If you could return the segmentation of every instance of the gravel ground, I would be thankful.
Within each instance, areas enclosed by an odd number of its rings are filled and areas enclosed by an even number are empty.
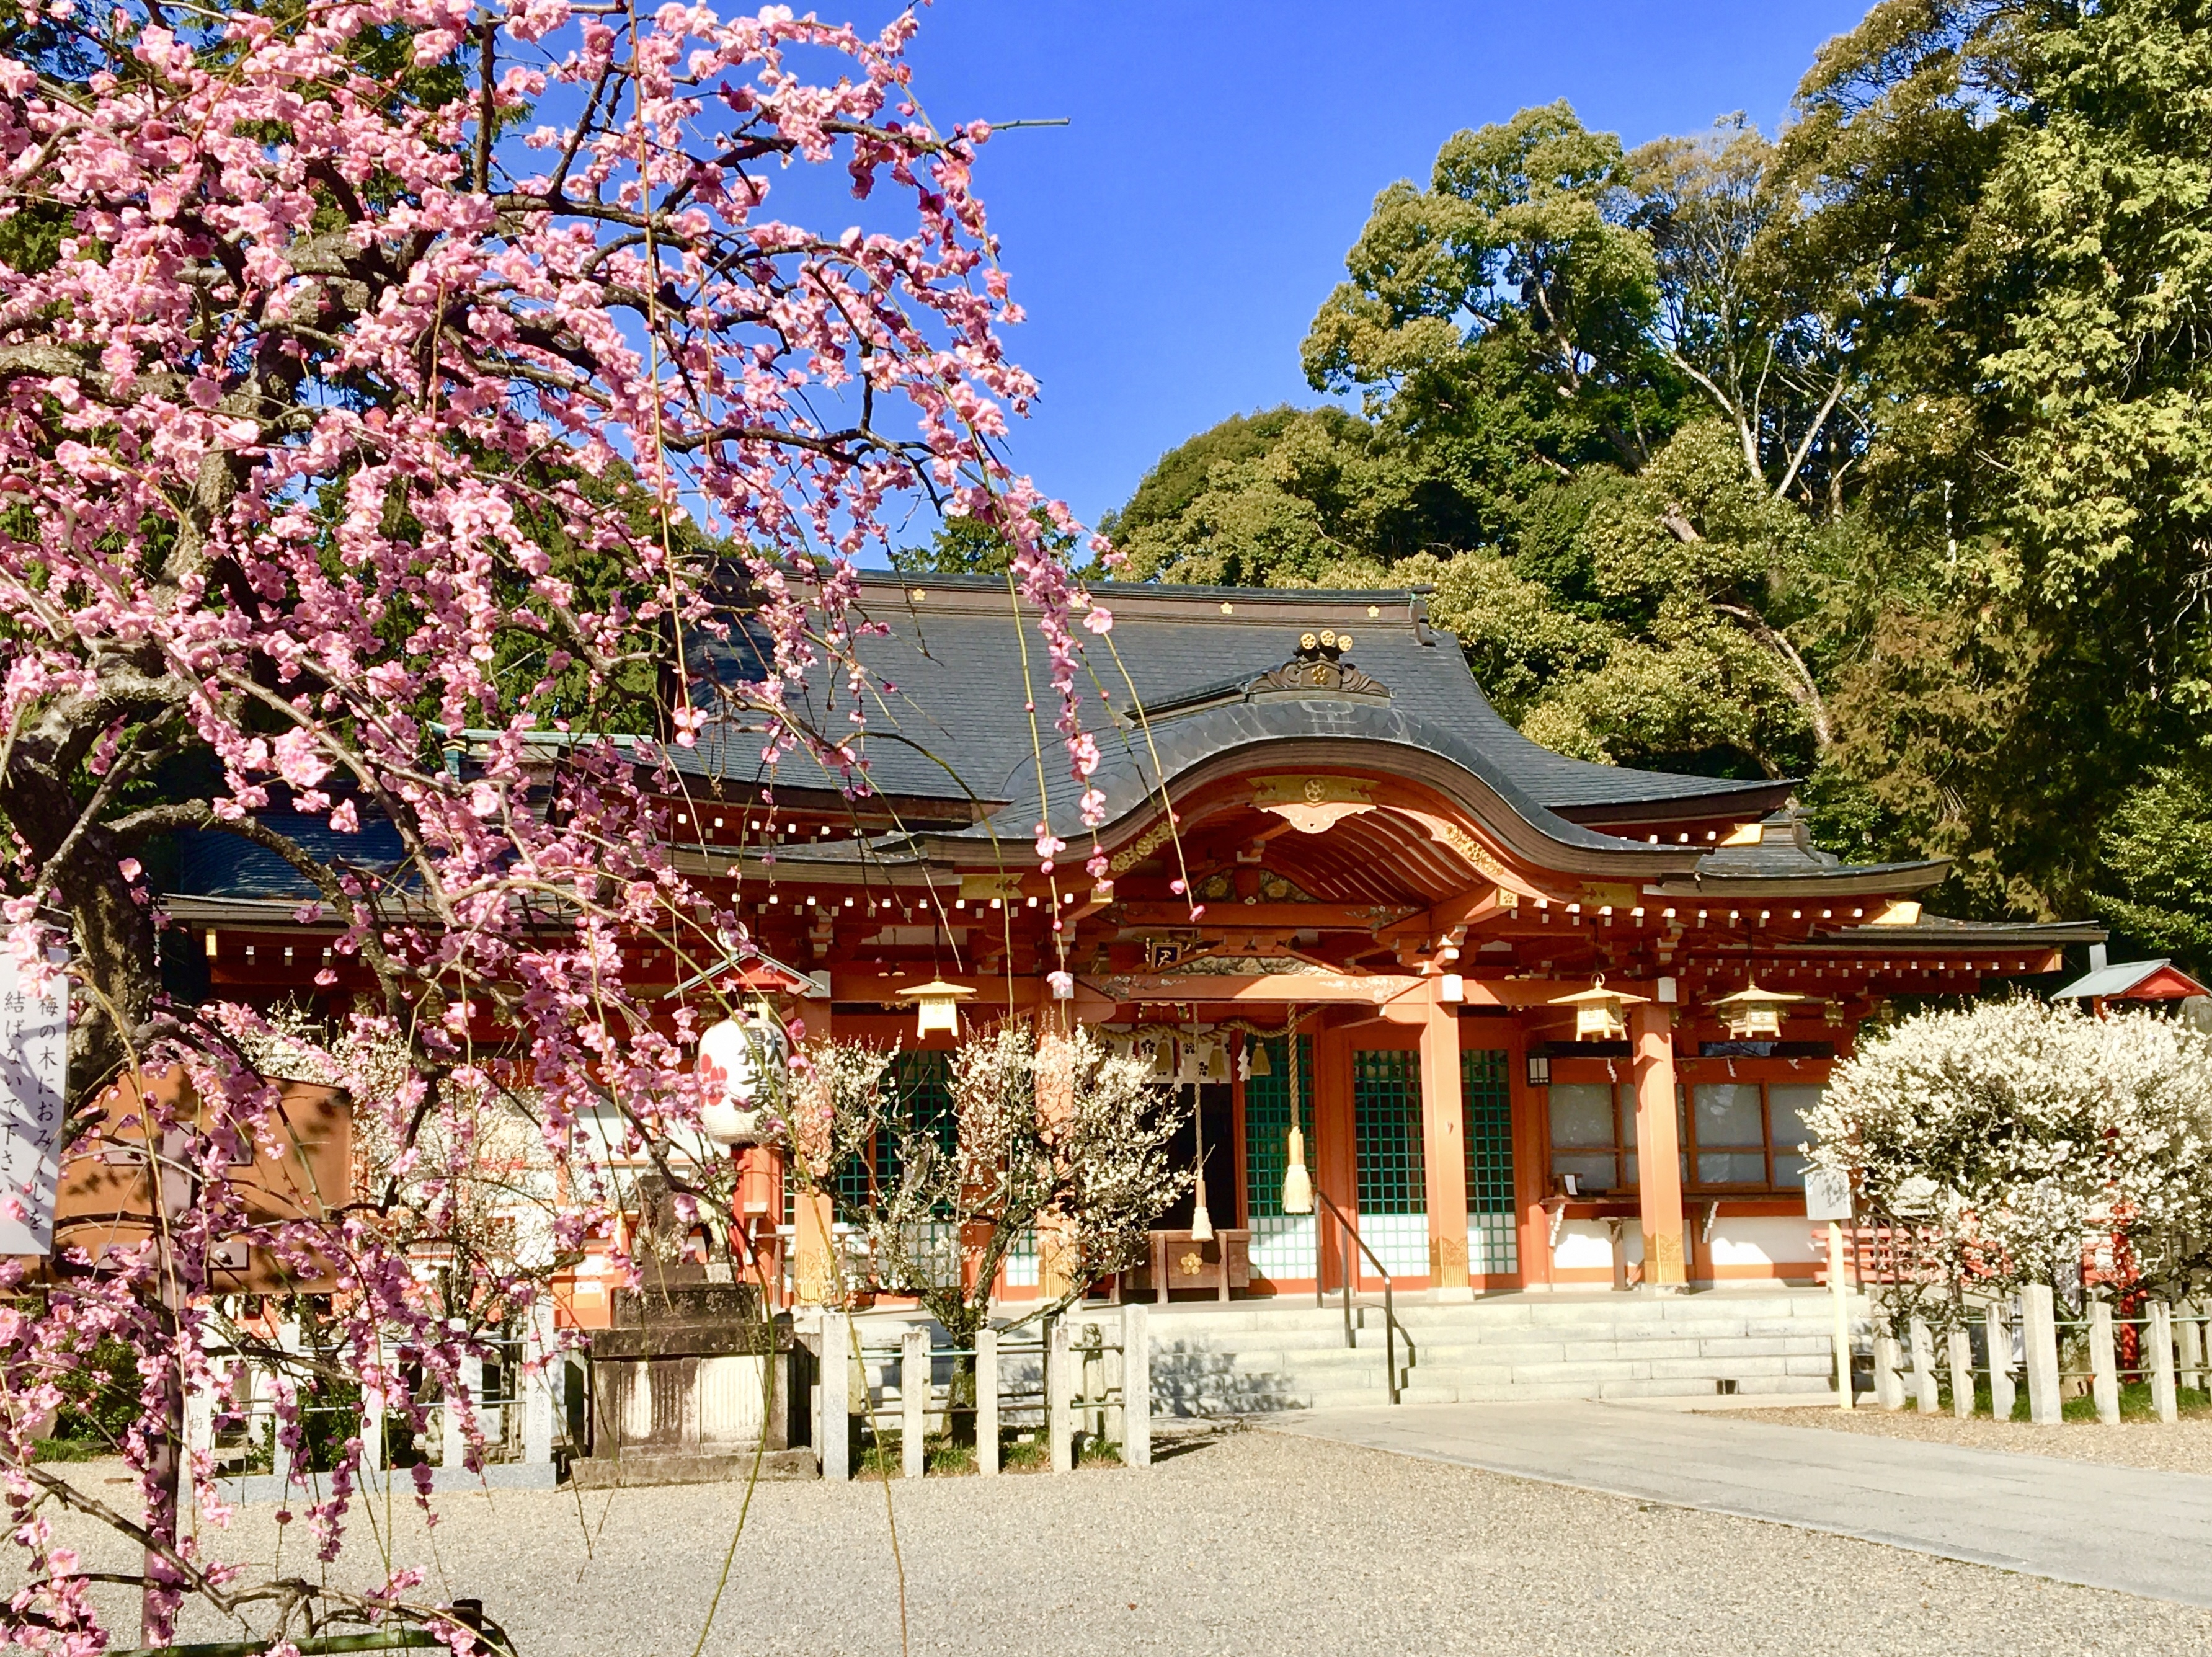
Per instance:
[[[2212,1417],[2185,1418],[2172,1424],[2130,1419],[2114,1428],[2094,1422],[2069,1422],[2055,1429],[2021,1422],[2000,1423],[1985,1417],[1960,1420],[1948,1415],[1923,1416],[1910,1409],[1893,1412],[1867,1406],[1846,1412],[1832,1405],[1826,1408],[1778,1409],[1726,1412],[1741,1418],[1946,1443],[1966,1448],[2074,1459],[2168,1472],[2212,1474]]]
[[[2047,1581],[1761,1522],[1642,1503],[1290,1435],[1249,1430],[1176,1441],[1149,1474],[1097,1467],[1067,1478],[947,1478],[889,1487],[906,1575],[911,1651],[994,1654],[1114,1650],[1230,1654],[1297,1648],[1333,1654],[1818,1654],[1914,1648],[1988,1654],[2179,1652],[2212,1649],[2212,1612]],[[428,1591],[482,1597],[526,1657],[691,1653],[743,1496],[740,1487],[703,1486],[590,1494],[507,1492],[438,1498],[441,1520],[429,1535],[404,1511],[390,1538],[399,1557],[430,1566]],[[882,1484],[761,1486],[707,1648],[719,1654],[898,1654],[901,1618]],[[265,1507],[246,1511],[223,1551],[270,1553],[276,1527]],[[358,1582],[378,1573],[377,1551],[364,1534],[331,1572]],[[72,1470],[112,1500],[112,1465]],[[290,1569],[315,1569],[296,1533],[283,1550]],[[93,1545],[88,1563],[121,1557],[114,1546]],[[204,1621],[188,1631],[204,1639],[223,1631]],[[59,1528],[89,1542],[77,1520]]]

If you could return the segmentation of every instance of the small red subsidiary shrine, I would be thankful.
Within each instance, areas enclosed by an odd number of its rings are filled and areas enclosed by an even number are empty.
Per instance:
[[[1873,1005],[1893,994],[1972,992],[1993,978],[2057,971],[2063,945],[2102,938],[2091,926],[1969,924],[1924,914],[1918,896],[1946,874],[1941,862],[1850,865],[1812,848],[1785,780],[1717,780],[1583,763],[1529,743],[1494,711],[1419,594],[1102,586],[1115,625],[1091,650],[1086,721],[1099,731],[1108,818],[1093,843],[1080,833],[1036,636],[996,580],[878,576],[865,584],[862,607],[885,631],[860,644],[874,674],[862,747],[876,796],[855,802],[797,761],[767,776],[757,725],[736,719],[705,731],[670,817],[686,871],[727,889],[763,950],[813,979],[788,1005],[809,1033],[901,1043],[901,1074],[918,1098],[939,1083],[947,1035],[917,1041],[908,988],[939,977],[966,988],[967,1025],[1054,1006],[1048,975],[1064,963],[1074,983],[1062,1009],[1197,1090],[1212,1222],[1249,1231],[1252,1294],[1314,1286],[1316,1219],[1281,1212],[1287,1133],[1299,1122],[1315,1185],[1350,1217],[1399,1287],[1452,1291],[1811,1278],[1821,1269],[1802,1212],[1800,1120]],[[202,933],[211,980],[229,993],[276,993],[304,983],[317,929],[295,925],[283,871],[210,840],[186,854],[172,916]],[[750,1153],[746,1223],[774,1253],[801,1227],[771,1156]],[[696,665],[726,684],[756,661],[742,626]],[[1067,849],[1045,875],[1033,849],[1042,798]],[[823,683],[812,713],[824,731],[845,730],[845,685]],[[632,974],[678,983],[674,962],[641,950]],[[1035,1266],[1015,1263],[1006,1292],[1034,1293]],[[1111,872],[1095,884],[1082,867],[1096,849]]]

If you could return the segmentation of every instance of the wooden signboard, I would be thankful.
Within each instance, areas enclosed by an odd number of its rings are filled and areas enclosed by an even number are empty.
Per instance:
[[[56,974],[34,985],[13,956],[0,951],[0,1255],[45,1255],[52,1245],[67,1058],[67,980]]]

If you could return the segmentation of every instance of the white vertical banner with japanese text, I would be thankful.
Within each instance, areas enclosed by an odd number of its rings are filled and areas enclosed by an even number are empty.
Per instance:
[[[13,956],[0,950],[0,1255],[45,1255],[52,1251],[67,1060],[68,983],[58,969],[37,982]]]

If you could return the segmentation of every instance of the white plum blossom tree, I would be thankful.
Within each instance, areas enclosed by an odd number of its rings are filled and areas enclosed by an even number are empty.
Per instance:
[[[1044,1314],[1063,1308],[1096,1280],[1140,1261],[1152,1223],[1191,1183],[1190,1171],[1171,1166],[1167,1149],[1185,1114],[1172,1090],[1156,1087],[1149,1063],[1115,1056],[1085,1027],[1065,1033],[1017,1019],[969,1037],[951,1055],[949,1115],[942,1121],[915,1120],[895,1088],[883,1084],[884,1058],[864,1084],[824,1089],[837,1102],[830,1139],[842,1158],[889,1146],[895,1155],[875,1161],[856,1217],[866,1228],[875,1288],[915,1296],[961,1347],[968,1347],[989,1315],[991,1290],[1009,1253],[1034,1243],[1058,1289],[1036,1308]],[[812,1059],[829,1073],[856,1076],[870,1061],[837,1047]]]
[[[1812,1162],[1853,1177],[1862,1211],[1917,1232],[1923,1280],[1899,1295],[1940,1315],[1967,1294],[2002,1293],[2033,1281],[2067,1285],[2081,1279],[2185,1294],[2212,1272],[2212,1039],[2156,1011],[2118,1011],[2103,1018],[2024,998],[1917,1014],[1869,1043],[1836,1070],[1820,1104],[1807,1114]]]

